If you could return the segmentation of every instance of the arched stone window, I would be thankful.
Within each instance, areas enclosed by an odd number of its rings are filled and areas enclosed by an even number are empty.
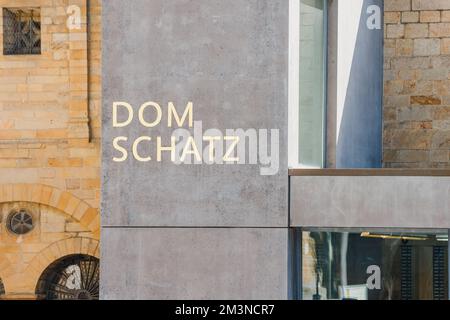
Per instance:
[[[47,300],[98,300],[99,296],[99,262],[98,258],[92,256],[80,254],[69,255],[55,261],[43,272],[38,282],[36,289],[36,295],[38,299]]]

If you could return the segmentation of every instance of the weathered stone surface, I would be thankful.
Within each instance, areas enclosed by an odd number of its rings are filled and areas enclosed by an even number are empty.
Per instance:
[[[395,168],[450,168],[450,162],[444,160],[450,151],[448,147],[450,110],[450,24],[450,1],[431,1],[411,0],[412,8],[408,8],[408,2],[392,1],[385,1],[385,44],[387,48],[385,57],[384,98],[384,166]]]
[[[443,107],[433,108],[433,119],[439,120],[443,120],[450,119],[450,106],[446,106],[448,107]]]
[[[95,250],[82,250],[81,243],[99,238],[98,230],[91,230],[74,215],[82,214],[90,207],[99,220],[100,190],[99,186],[100,178],[101,70],[101,0],[90,0],[90,35],[89,39],[90,57],[88,62],[88,38],[86,34],[86,19],[87,9],[85,0],[69,1],[36,0],[30,1],[0,0],[0,8],[32,7],[40,10],[41,55],[0,55],[0,222],[0,275],[5,285],[7,298],[14,298],[18,295],[35,300],[39,278],[46,267],[58,259],[71,254],[90,254],[95,256]],[[19,237],[6,230],[6,221],[11,210],[28,209],[36,225],[28,234]],[[69,30],[67,26],[67,7],[69,3],[78,5],[81,10],[81,29]],[[75,238],[80,245],[78,250],[66,246],[66,242],[71,244]],[[0,24],[3,24],[2,10],[0,9]],[[6,260],[4,253],[8,251],[12,253]]]
[[[407,24],[405,25],[404,26],[404,36],[407,38],[423,38],[428,37],[429,33],[429,28],[428,24]],[[397,29],[401,29],[401,27],[397,27]]]
[[[450,9],[450,4],[448,0],[412,0],[412,10],[446,10]]]
[[[411,96],[411,104],[414,105],[440,105],[441,103],[441,99],[437,97],[429,96]]]
[[[439,11],[421,11],[420,14],[420,22],[423,23],[436,22],[440,22],[441,18],[441,12]]]
[[[400,22],[402,17],[401,12],[385,12],[385,17],[384,15],[385,23],[390,24],[396,24]]]
[[[449,119],[443,120],[434,120],[433,123],[433,129],[446,131],[450,131],[450,117]]]
[[[429,26],[429,31],[430,37],[436,37],[441,38],[446,37],[450,37],[450,23],[431,23]]]
[[[384,3],[384,7],[385,11],[410,11],[411,9],[411,0],[385,0]]]
[[[436,163],[444,163],[444,164],[450,161],[450,157],[449,159],[450,152],[447,150],[432,150],[430,153],[430,160]]]
[[[441,51],[441,45],[440,47],[441,42],[440,39],[415,39],[414,42],[414,55],[417,56],[431,56],[440,55]]]
[[[399,121],[410,120],[415,120],[419,119],[424,120],[431,120],[432,118],[432,110],[428,107],[408,107],[404,108],[398,108],[398,119]]]
[[[396,42],[396,52],[395,50],[396,56],[412,56],[414,51],[414,40],[410,39],[398,39]]]
[[[418,12],[404,11],[406,12],[402,12],[401,21],[403,23],[415,23],[419,22],[419,12]],[[386,21],[385,23],[387,23]]]
[[[441,96],[444,96],[450,93],[450,80],[438,80],[434,82],[435,88],[435,93]]]
[[[433,149],[446,150],[450,150],[450,130],[438,130],[440,131],[436,131],[432,137],[432,145]]]
[[[444,55],[440,56],[434,57],[431,58],[431,63],[433,68],[439,68],[443,69],[450,70],[450,56]]]
[[[397,57],[391,59],[391,65],[394,70],[415,69],[426,69],[430,68],[431,64],[431,58],[429,57],[413,57],[409,58],[405,57]]]
[[[441,53],[444,55],[450,55],[450,38],[446,38],[441,40]]]
[[[390,24],[388,25],[387,26],[387,31],[386,29],[387,38],[401,38],[405,36],[405,26],[401,24]]]
[[[446,11],[442,11],[441,14],[441,22],[450,22],[450,10]]]
[[[425,130],[419,129],[409,130],[403,129],[405,130],[395,130],[392,132],[391,143],[391,147],[395,149],[403,149],[426,150],[430,148],[431,146],[433,135],[433,130]]]

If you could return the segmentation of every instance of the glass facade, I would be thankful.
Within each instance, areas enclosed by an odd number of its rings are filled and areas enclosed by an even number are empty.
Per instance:
[[[320,168],[324,166],[325,134],[325,108],[326,50],[326,1],[322,0],[300,0],[300,35],[299,90],[299,139],[298,144],[299,165],[305,167],[309,167]]]
[[[373,231],[355,230],[311,230],[302,232],[301,237],[301,288],[302,298],[306,300],[448,300],[448,231],[393,232],[384,230]]]

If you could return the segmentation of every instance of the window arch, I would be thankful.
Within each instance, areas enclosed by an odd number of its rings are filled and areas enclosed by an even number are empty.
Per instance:
[[[74,254],[58,259],[46,268],[39,279],[36,289],[37,298],[43,300],[98,300],[99,296],[99,259],[92,256],[81,254]]]

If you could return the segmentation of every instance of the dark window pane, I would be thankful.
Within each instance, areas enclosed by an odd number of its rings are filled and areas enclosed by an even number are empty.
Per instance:
[[[428,232],[419,233],[389,232],[325,232],[317,231],[303,233],[302,267],[303,281],[303,298],[320,300],[333,299],[380,300],[443,300],[448,299],[448,235],[444,234]]]
[[[4,32],[3,37],[4,55],[41,54],[41,41],[40,10],[37,8],[21,9],[3,8],[3,28]]]

